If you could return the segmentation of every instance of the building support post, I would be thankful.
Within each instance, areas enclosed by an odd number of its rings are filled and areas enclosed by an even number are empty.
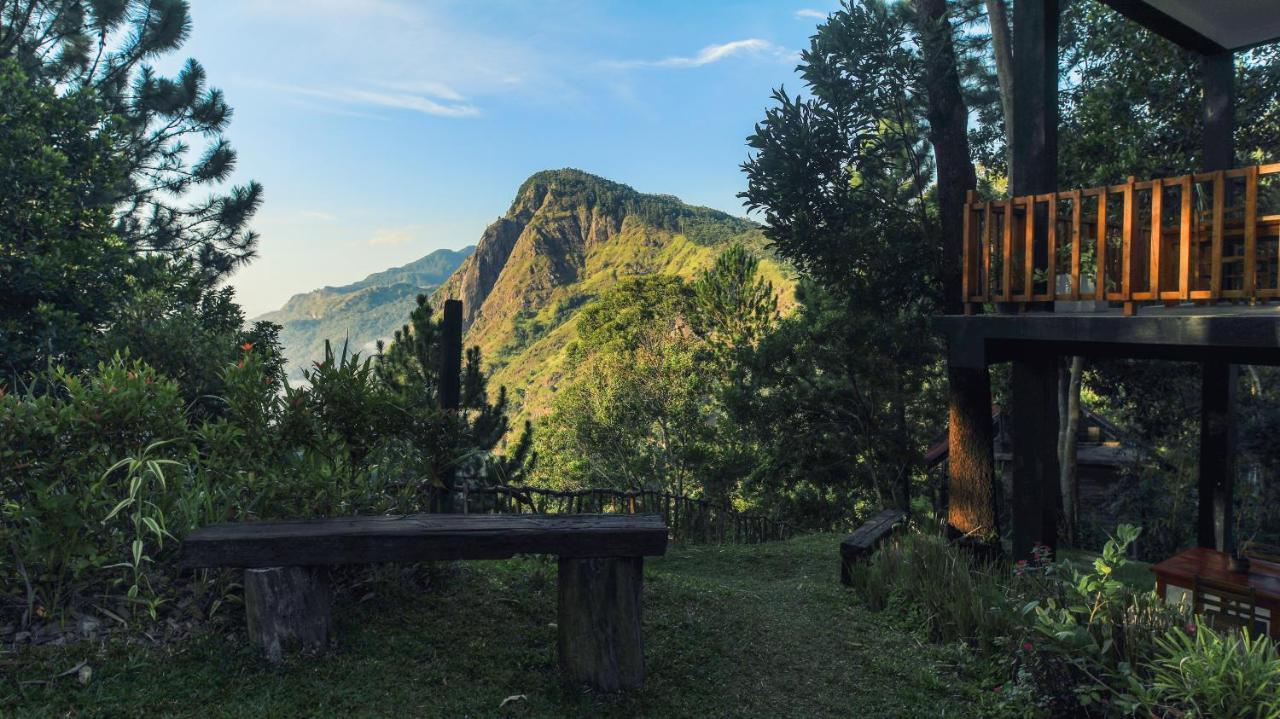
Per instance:
[[[1035,544],[1041,544],[1056,550],[1058,525],[1061,512],[1061,498],[1057,448],[1058,428],[1058,368],[1054,355],[1037,355],[1014,360],[1012,364],[1012,526],[1013,556],[1018,559],[1029,559]]]
[[[1198,493],[1198,545],[1226,552],[1234,552],[1233,515],[1235,469],[1234,414],[1235,390],[1239,367],[1223,362],[1212,361],[1202,363],[1202,376]],[[1202,150],[1205,170],[1211,171],[1231,169],[1235,163],[1233,138],[1234,128],[1233,53],[1227,52],[1202,56],[1204,87]]]
[[[1012,138],[1015,186],[1010,190],[1013,196],[1051,192],[1057,189],[1058,129],[1058,57],[1059,0],[1028,0],[1018,4],[1013,13],[1014,98]]]
[[[1225,362],[1204,362],[1202,368],[1198,502],[1198,545],[1231,553],[1235,549],[1233,504],[1234,500],[1235,453],[1233,408],[1239,367]]]

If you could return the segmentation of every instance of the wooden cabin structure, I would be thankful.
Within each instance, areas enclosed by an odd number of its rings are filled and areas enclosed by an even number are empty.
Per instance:
[[[997,478],[992,446],[989,365],[1012,363],[1010,449],[1013,555],[1026,558],[1037,542],[1055,548],[1060,506],[1057,449],[1059,360],[1065,356],[1175,360],[1198,363],[1202,370],[1198,544],[1224,553],[1235,550],[1232,509],[1235,471],[1233,399],[1237,364],[1280,364],[1280,287],[1280,163],[1238,166],[1232,143],[1234,52],[1280,39],[1280,11],[1272,0],[1096,0],[1202,58],[1203,80],[1202,168],[1177,178],[1133,178],[1100,188],[1058,188],[1057,182],[1059,0],[1018,0],[1013,10],[1014,98],[1012,133],[1013,185],[1010,199],[987,202],[971,194],[958,221],[963,224],[963,314],[941,317],[937,326],[947,339],[950,388],[949,522],[954,533],[983,543],[998,540],[995,500]]]
[[[1077,451],[1077,513],[1080,527],[1111,533],[1119,523],[1127,520],[1116,507],[1126,484],[1141,466],[1170,469],[1155,453],[1131,440],[1122,429],[1098,413],[1083,407],[1075,439]],[[992,410],[993,453],[997,491],[997,510],[1001,527],[1006,527],[1009,516],[1008,498],[1012,496],[1013,416],[998,406]],[[932,484],[941,485],[948,471],[950,448],[948,437],[944,434],[934,442],[924,456],[924,466]]]

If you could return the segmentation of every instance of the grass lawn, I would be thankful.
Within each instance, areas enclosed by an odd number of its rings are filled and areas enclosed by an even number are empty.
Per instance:
[[[294,717],[328,716],[463,717],[985,717],[991,682],[977,677],[982,668],[962,648],[931,645],[901,626],[903,619],[869,612],[837,580],[838,535],[814,535],[780,543],[752,546],[674,546],[667,557],[647,562],[644,625],[649,672],[645,689],[626,696],[597,696],[559,683],[555,662],[555,564],[540,558],[464,563],[432,588],[419,592],[385,582],[370,600],[336,607],[338,644],[328,655],[269,666],[246,644],[243,633],[209,635],[162,649],[117,644],[38,648],[0,655],[0,715],[22,717],[79,716]],[[35,685],[83,661],[93,669],[93,678],[84,686],[71,676]],[[525,696],[501,706],[505,697]]]

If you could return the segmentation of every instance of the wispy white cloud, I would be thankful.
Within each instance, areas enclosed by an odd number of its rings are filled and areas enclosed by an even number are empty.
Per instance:
[[[794,16],[799,19],[815,19],[824,20],[828,17],[828,13],[823,11],[809,8],[804,8],[795,11]]]
[[[423,91],[421,87],[415,92],[379,87],[374,88],[352,87],[319,88],[292,85],[275,85],[275,89],[292,94],[350,105],[380,107],[412,111],[428,115],[444,117],[474,117],[480,114],[479,108],[467,102],[455,92],[442,85],[432,92]],[[441,90],[447,91],[447,95],[441,94]]]
[[[697,67],[715,63],[736,55],[764,55],[787,56],[791,54],[783,48],[766,40],[755,38],[748,38],[704,47],[692,56],[676,56],[655,60],[611,61],[605,64],[610,67],[618,68],[655,67]]]
[[[367,241],[370,247],[396,247],[406,244],[415,238],[419,228],[415,226],[393,228],[383,228],[375,231],[374,235]]]

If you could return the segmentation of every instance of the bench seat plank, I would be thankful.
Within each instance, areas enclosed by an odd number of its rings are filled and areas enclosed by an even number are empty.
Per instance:
[[[194,531],[183,540],[179,564],[183,568],[228,567],[256,568],[474,559],[503,559],[519,554],[554,554],[563,557],[638,557],[663,555],[667,544],[667,530],[660,515],[488,515],[418,514],[410,515],[259,522],[235,522],[207,526]]]

